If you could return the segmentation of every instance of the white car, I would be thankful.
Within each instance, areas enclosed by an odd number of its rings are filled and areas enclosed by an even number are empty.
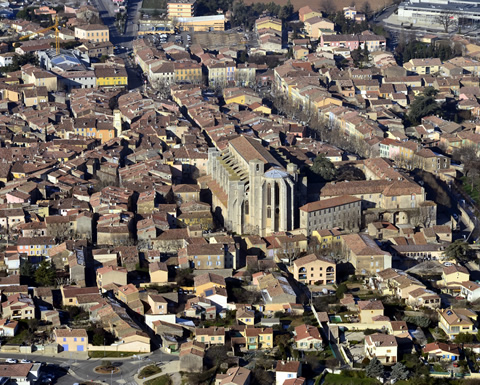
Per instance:
[[[447,267],[453,266],[454,265],[450,262],[444,262],[443,265]]]
[[[16,359],[8,358],[6,359],[5,360],[6,363],[15,364],[17,363],[17,360]]]
[[[22,363],[31,363],[32,361],[25,359],[23,359],[19,362]]]

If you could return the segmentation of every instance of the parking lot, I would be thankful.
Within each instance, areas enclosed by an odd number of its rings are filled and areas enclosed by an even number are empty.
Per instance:
[[[164,44],[173,42],[174,43],[184,47],[189,48],[192,43],[192,37],[190,33],[186,32],[181,32],[174,34],[157,34],[148,36],[148,39],[154,42],[155,45],[160,48]]]

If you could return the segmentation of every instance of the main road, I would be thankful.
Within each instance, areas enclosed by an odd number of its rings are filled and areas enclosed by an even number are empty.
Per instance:
[[[140,87],[143,83],[140,73],[132,58],[128,54],[132,47],[133,41],[137,38],[138,28],[138,19],[141,6],[143,0],[128,0],[127,5],[127,15],[124,30],[119,32],[115,24],[116,20],[115,5],[111,0],[92,0],[92,4],[99,10],[100,16],[105,25],[109,27],[110,40],[116,48],[117,55],[125,60],[128,77],[128,88],[133,89]]]

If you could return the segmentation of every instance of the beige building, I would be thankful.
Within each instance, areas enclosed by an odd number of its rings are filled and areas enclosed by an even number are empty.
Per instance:
[[[163,262],[153,262],[149,264],[150,283],[153,284],[164,284],[168,283],[168,272],[167,265]]]
[[[346,230],[358,231],[361,224],[361,199],[350,196],[342,196],[309,203],[300,208],[300,227],[307,230],[307,235],[311,235],[313,231],[336,228],[340,228]]]
[[[334,23],[327,19],[317,16],[315,16],[305,20],[304,25],[305,30],[310,38],[313,40],[318,40],[323,31],[327,31],[328,34],[334,31]]]
[[[160,295],[153,294],[149,294],[147,299],[150,306],[151,313],[155,315],[163,315],[168,313],[168,303],[165,299],[165,298]]]
[[[461,282],[470,281],[470,274],[468,270],[463,266],[458,264],[454,264],[450,266],[444,266],[442,273],[442,279],[441,283],[446,286],[458,286]]]
[[[425,75],[434,74],[440,72],[442,67],[442,63],[440,59],[436,58],[427,58],[423,59],[411,59],[406,63],[402,66],[411,74]]]
[[[2,308],[2,314],[3,318],[11,320],[14,319],[22,320],[35,318],[35,306],[33,300],[29,296],[19,293],[8,296],[7,300],[1,304]]]
[[[87,333],[85,329],[56,329],[52,332],[56,343],[61,346],[63,351],[78,352],[86,352],[88,345],[88,337]]]
[[[375,357],[384,364],[392,364],[397,362],[398,356],[398,344],[395,336],[377,333],[365,337],[365,353],[367,358],[371,359]]]
[[[336,282],[336,266],[334,262],[325,258],[312,254],[307,255],[307,256],[297,259],[293,263],[293,275],[296,280],[305,284],[312,284],[319,283],[320,285],[333,284]]]
[[[173,0],[167,2],[167,15],[169,19],[183,18],[188,17],[193,17],[195,12],[195,6],[196,0]]]
[[[225,327],[210,327],[208,328],[195,328],[195,341],[204,343],[209,346],[212,345],[225,345]]]
[[[106,286],[110,284],[114,283],[119,286],[127,285],[127,271],[124,267],[108,266],[104,266],[106,267],[99,268],[96,273],[96,277],[97,287],[102,288],[102,289]]]
[[[89,25],[77,26],[75,28],[75,38],[80,40],[84,40],[96,42],[102,42],[109,41],[109,29],[107,26],[99,24],[87,24]]]
[[[477,332],[475,325],[478,316],[477,313],[469,309],[462,308],[456,309],[449,308],[438,310],[438,316],[439,320],[438,325],[452,340],[456,336],[461,333],[474,334]]]
[[[381,249],[372,238],[365,234],[349,234],[347,235],[342,235],[342,244],[347,259],[353,266],[355,268],[356,274],[365,275],[374,274],[384,269],[391,268],[392,264],[392,255],[389,253]]]
[[[359,314],[361,323],[371,323],[375,322],[376,318],[384,315],[384,307],[381,301],[377,301],[358,301]]]
[[[49,92],[53,91],[57,91],[57,76],[54,74],[44,70],[35,67],[31,67],[24,70],[22,68],[22,79],[25,84],[33,84],[37,87],[44,86]]]

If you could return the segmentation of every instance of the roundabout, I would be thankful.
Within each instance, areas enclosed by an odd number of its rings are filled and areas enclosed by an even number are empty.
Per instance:
[[[107,375],[111,375],[116,374],[120,372],[120,368],[110,363],[105,363],[101,365],[94,368],[94,372],[98,374]]]

